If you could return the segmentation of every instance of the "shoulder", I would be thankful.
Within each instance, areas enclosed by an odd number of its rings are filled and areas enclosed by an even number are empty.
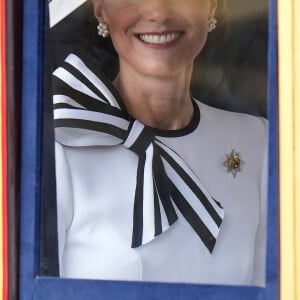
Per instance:
[[[263,144],[267,142],[268,128],[268,123],[266,119],[262,117],[255,116],[247,114],[227,111],[212,107],[201,102],[197,101],[200,110],[201,118],[201,125],[205,126],[211,130],[221,132],[225,136],[231,136],[235,135],[243,140],[260,142],[262,142],[258,144]]]
[[[237,152],[241,154],[241,158],[244,162],[244,172],[246,175],[246,169],[250,172],[249,175],[252,178],[261,178],[264,171],[264,167],[267,163],[268,159],[268,121],[264,118],[242,113],[231,112],[215,108],[202,103],[198,102],[200,113],[200,121],[197,133],[203,140],[208,141],[211,145],[208,149],[215,148],[210,151],[215,151],[217,152],[221,149],[228,154],[232,148]],[[247,168],[245,168],[247,163]]]

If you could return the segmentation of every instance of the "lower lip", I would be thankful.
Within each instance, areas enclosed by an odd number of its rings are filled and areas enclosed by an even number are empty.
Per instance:
[[[142,40],[138,37],[136,37],[140,42],[146,46],[150,47],[151,48],[158,49],[162,49],[169,48],[177,44],[181,38],[182,37],[182,33],[178,38],[173,41],[164,43],[156,44],[148,43]]]

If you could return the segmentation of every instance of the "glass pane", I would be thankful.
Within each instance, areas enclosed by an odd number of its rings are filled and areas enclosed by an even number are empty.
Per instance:
[[[268,1],[159,0],[151,1],[127,0],[108,0],[69,4],[64,1],[52,0],[49,4],[50,28],[48,32],[46,52],[46,82],[43,166],[43,210],[41,275],[54,275],[69,278],[147,281],[265,286],[267,135],[266,109],[268,17]]]

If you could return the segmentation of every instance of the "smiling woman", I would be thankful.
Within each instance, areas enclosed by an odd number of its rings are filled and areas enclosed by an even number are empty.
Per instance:
[[[94,1],[95,13],[99,21],[103,21],[109,24],[113,44],[119,56],[120,64],[125,66],[127,72],[137,72],[144,76],[170,77],[170,75],[177,76],[185,71],[187,78],[191,75],[193,61],[203,47],[207,36],[208,22],[214,15],[217,1],[195,0],[186,2],[178,1],[155,1],[142,3],[138,1]],[[171,41],[164,41],[169,32],[169,38],[177,37]],[[122,65],[120,71],[124,70]],[[185,49],[189,49],[188,53]]]
[[[54,113],[59,269],[61,277],[74,278],[200,283],[264,286],[265,282],[267,138],[267,125],[265,119],[244,114],[225,111],[211,107],[192,97],[190,90],[193,67],[196,57],[201,54],[208,35],[223,20],[217,20],[217,7],[224,6],[224,1],[210,0],[93,0],[94,13],[99,23],[97,28],[100,38],[110,39],[118,56],[119,68],[113,80],[109,80],[103,73],[102,65],[93,58],[91,51],[78,52],[74,50],[53,73],[53,91]]]

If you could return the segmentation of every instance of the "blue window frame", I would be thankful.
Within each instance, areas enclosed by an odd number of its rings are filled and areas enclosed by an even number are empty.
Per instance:
[[[21,198],[21,229],[20,252],[20,299],[58,300],[63,299],[79,300],[98,299],[112,300],[121,299],[170,299],[174,300],[203,299],[220,299],[224,300],[229,299],[278,299],[279,281],[279,267],[278,196],[278,128],[277,119],[277,34],[276,30],[277,8],[275,0],[270,0],[269,11],[269,60],[268,111],[270,123],[269,141],[270,156],[269,181],[268,225],[267,248],[267,283],[266,288],[180,284],[145,283],[86,280],[73,280],[38,276],[39,259],[40,201],[41,179],[41,157],[42,141],[41,137],[43,86],[43,75],[44,35],[45,1],[24,0],[23,65],[22,133]]]

